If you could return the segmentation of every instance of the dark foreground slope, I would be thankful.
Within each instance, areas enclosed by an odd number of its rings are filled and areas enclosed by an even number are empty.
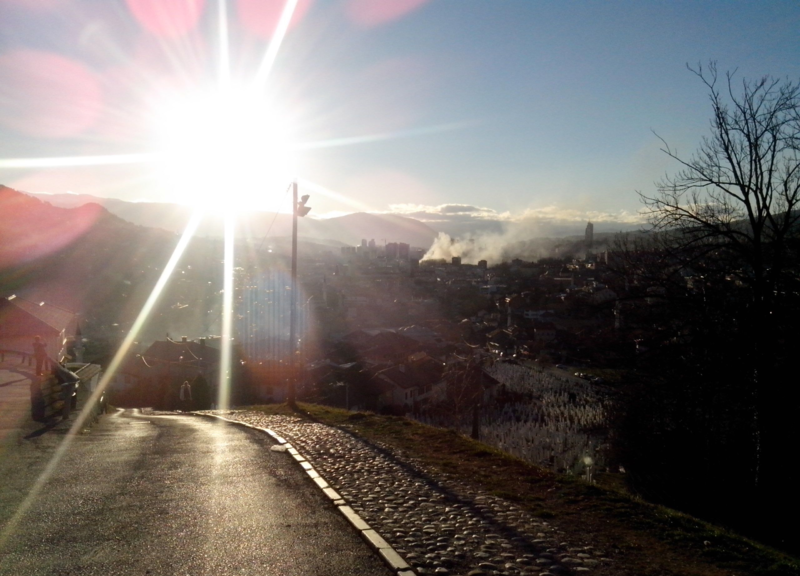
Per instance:
[[[426,476],[469,485],[476,491],[504,498],[519,505],[561,529],[567,541],[590,541],[597,548],[605,550],[613,556],[613,574],[650,575],[800,575],[800,563],[797,559],[744,538],[728,530],[666,508],[649,504],[618,491],[551,473],[451,431],[423,425],[404,418],[351,412],[314,405],[302,405],[300,415],[306,418],[339,427],[391,452],[399,459],[423,471]],[[256,408],[267,413],[292,413],[283,405],[271,405]]]

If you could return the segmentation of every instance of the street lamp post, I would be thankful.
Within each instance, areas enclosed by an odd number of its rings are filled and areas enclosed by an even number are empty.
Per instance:
[[[298,187],[295,180],[292,185],[292,205],[293,209],[292,220],[292,248],[291,273],[290,318],[290,345],[289,352],[290,356],[289,363],[290,374],[288,396],[287,401],[290,407],[296,408],[296,324],[297,292],[297,218],[306,216],[312,209],[306,205],[310,195],[303,195],[298,202]]]

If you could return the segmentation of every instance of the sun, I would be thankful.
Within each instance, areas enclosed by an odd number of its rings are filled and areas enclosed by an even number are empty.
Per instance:
[[[173,202],[191,205],[205,212],[222,213],[274,209],[276,201],[297,176],[297,161],[294,142],[285,117],[260,91],[243,88],[217,89],[204,92],[183,93],[160,99],[153,117],[158,162],[157,167],[159,185],[165,198]]]

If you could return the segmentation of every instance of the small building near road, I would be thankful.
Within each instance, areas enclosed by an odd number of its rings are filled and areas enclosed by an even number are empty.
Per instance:
[[[37,302],[12,295],[4,298],[0,298],[0,350],[28,354],[33,354],[32,344],[35,336],[39,336],[46,345],[46,352],[50,358],[62,363],[67,356],[69,343],[75,336],[78,328],[77,313],[46,302]]]

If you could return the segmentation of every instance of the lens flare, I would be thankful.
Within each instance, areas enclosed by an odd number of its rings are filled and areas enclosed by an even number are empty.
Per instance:
[[[362,26],[369,27],[380,25],[399,19],[426,4],[430,0],[349,0],[345,6],[347,14],[352,21]]]
[[[264,38],[270,38],[276,32],[283,10],[278,2],[269,2],[262,0],[237,0],[236,4],[239,23],[245,30],[257,37]],[[310,7],[312,0],[299,0],[289,23],[290,28],[300,22]]]
[[[103,95],[97,75],[82,63],[59,54],[34,50],[14,50],[0,56],[0,103],[0,124],[20,134],[50,139],[72,137],[82,133],[95,125],[103,103]]]
[[[204,8],[204,0],[125,0],[130,11],[136,19],[148,32],[163,38],[174,38],[184,35],[196,27]]]
[[[282,11],[274,33],[268,46],[256,75],[256,85],[264,87],[271,71],[298,4],[298,0],[287,0]]]

